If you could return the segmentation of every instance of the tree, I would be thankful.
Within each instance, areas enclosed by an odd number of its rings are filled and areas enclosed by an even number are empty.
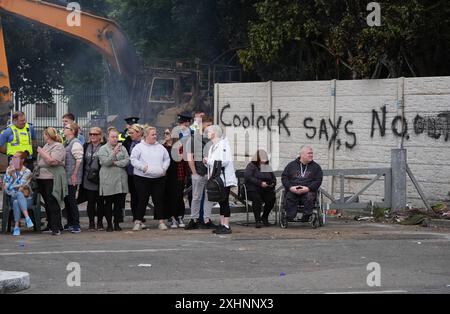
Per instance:
[[[249,38],[250,48],[240,51],[240,59],[246,70],[255,71],[264,79],[275,79],[302,80],[339,78],[344,79],[393,77],[404,76],[442,75],[450,73],[450,64],[444,53],[449,49],[448,41],[450,4],[445,1],[418,0],[406,1],[387,0],[381,2],[382,12],[382,27],[368,27],[366,20],[367,15],[366,2],[356,0],[308,1],[304,0],[291,1],[285,0],[275,1],[263,0],[256,4],[257,18],[250,23]]]
[[[24,105],[42,102],[50,104],[54,102],[53,97],[54,90],[62,90],[69,96],[76,95],[89,88],[101,88],[104,74],[102,56],[90,46],[76,39],[37,23],[6,14],[2,14],[8,60],[8,65],[10,70],[11,86],[17,101]],[[108,8],[106,1],[85,0],[79,1],[84,11],[94,12],[98,15],[104,15]],[[90,105],[83,102],[77,102],[78,110],[84,111],[91,110]],[[48,2],[65,5],[64,1],[53,0]],[[86,108],[82,107],[86,104]]]
[[[52,97],[52,89],[57,89],[62,87],[64,67],[61,54],[64,51],[52,40],[53,32],[42,26],[7,15],[3,15],[2,22],[5,34],[5,42],[8,60],[11,87],[15,94],[16,100],[20,99],[23,104],[34,103],[38,101],[51,101]]]

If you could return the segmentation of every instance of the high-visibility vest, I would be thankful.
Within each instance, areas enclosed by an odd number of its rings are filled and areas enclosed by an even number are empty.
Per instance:
[[[119,133],[118,140],[119,142],[123,143],[126,139],[128,136],[128,132],[127,130],[121,133]]]
[[[58,131],[60,137],[60,141],[63,145],[66,141],[66,139],[64,133],[64,128],[60,129]]]
[[[14,125],[9,126],[13,133],[13,137],[12,141],[7,143],[7,155],[12,157],[15,153],[28,151],[31,157],[33,153],[31,134],[30,129],[30,125],[27,123],[23,129],[19,129]]]

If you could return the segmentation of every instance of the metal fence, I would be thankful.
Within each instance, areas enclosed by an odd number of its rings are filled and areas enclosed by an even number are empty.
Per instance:
[[[32,123],[37,133],[38,143],[42,145],[43,139],[43,130],[48,127],[53,127],[59,130],[62,129],[62,116],[66,113],[70,112],[74,114],[82,132],[87,135],[91,126],[100,126],[105,127],[107,123],[107,115],[114,115],[117,111],[111,105],[112,98],[114,103],[120,103],[125,104],[127,100],[127,95],[125,90],[116,90],[114,91],[103,88],[90,88],[74,93],[68,93],[61,90],[54,90],[53,94],[53,98],[51,102],[43,102],[32,104],[21,104],[15,105],[19,110],[25,112],[28,122]]]

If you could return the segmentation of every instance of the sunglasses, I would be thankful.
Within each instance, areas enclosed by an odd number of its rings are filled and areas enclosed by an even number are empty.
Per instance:
[[[171,135],[171,132],[164,132],[165,135]]]
[[[90,136],[98,136],[101,134],[97,133],[89,133]]]

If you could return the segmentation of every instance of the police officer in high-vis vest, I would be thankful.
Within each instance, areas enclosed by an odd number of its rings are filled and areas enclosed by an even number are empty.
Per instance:
[[[27,167],[33,169],[32,159],[33,161],[33,154],[34,150],[33,147],[37,147],[37,142],[36,133],[31,123],[27,123],[26,117],[23,112],[15,112],[12,117],[12,125],[9,125],[6,129],[1,132],[0,137],[0,152],[5,153],[8,157],[9,161],[16,152],[28,152],[30,157],[27,161]]]
[[[133,125],[138,123],[139,121],[139,117],[130,117],[123,120],[126,122],[126,126],[125,130],[121,133],[119,135],[119,142],[122,142],[120,143],[125,144],[126,141],[130,141],[131,140],[129,137],[128,133],[128,129]]]

